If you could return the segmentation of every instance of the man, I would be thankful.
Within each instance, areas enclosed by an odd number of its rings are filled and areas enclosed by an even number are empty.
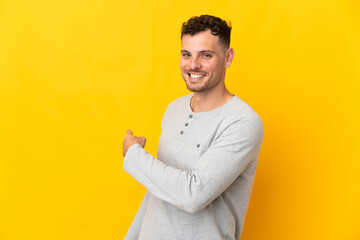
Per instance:
[[[251,192],[259,153],[263,137],[263,126],[260,117],[242,100],[228,91],[224,83],[226,68],[230,67],[235,51],[229,47],[231,27],[223,20],[213,16],[204,15],[190,19],[182,25],[181,41],[182,45],[180,65],[182,75],[188,89],[193,93],[176,100],[169,105],[164,115],[161,127],[162,130],[158,147],[158,160],[144,150],[146,139],[142,137],[136,137],[129,129],[123,143],[124,168],[128,173],[147,188],[147,192],[125,239],[164,240],[180,239],[185,240],[239,239],[241,234]]]

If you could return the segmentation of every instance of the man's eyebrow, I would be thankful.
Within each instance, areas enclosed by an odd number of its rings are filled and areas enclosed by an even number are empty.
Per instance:
[[[215,54],[215,52],[211,50],[202,50],[198,52],[201,53],[210,53]],[[187,53],[190,51],[185,50],[181,50],[181,53],[185,52]]]
[[[215,54],[215,52],[211,50],[203,50],[198,53],[211,53]]]

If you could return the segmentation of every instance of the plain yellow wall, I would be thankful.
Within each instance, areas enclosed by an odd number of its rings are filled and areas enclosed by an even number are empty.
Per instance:
[[[0,4],[0,240],[122,239],[131,223],[145,192],[143,187],[122,170],[123,161],[121,145],[127,128],[148,138],[146,149],[155,156],[163,112],[169,102],[188,93],[179,72],[180,42],[179,32],[182,23],[192,16],[206,13],[217,15],[233,23],[232,46],[235,50],[235,59],[227,74],[227,84],[229,89],[251,105],[262,117],[265,127],[265,135],[254,186],[241,240],[360,239],[360,162],[359,130],[360,114],[360,2],[355,0],[312,0],[292,1],[286,0],[162,1],[90,1],[2,0]]]

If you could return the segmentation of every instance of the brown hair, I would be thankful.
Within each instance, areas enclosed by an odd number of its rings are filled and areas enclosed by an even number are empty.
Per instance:
[[[184,35],[189,34],[192,36],[200,32],[205,31],[209,29],[213,35],[218,36],[221,43],[228,48],[229,48],[230,44],[230,36],[232,27],[230,21],[228,25],[228,23],[220,18],[214,16],[208,15],[202,15],[200,16],[193,17],[188,20],[188,21],[183,23],[182,25],[181,32],[181,39]]]

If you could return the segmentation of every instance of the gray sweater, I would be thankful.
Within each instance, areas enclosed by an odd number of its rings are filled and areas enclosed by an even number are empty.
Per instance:
[[[125,238],[129,240],[170,240],[174,239],[185,240],[203,240],[240,239],[244,221],[253,184],[256,167],[264,132],[261,119],[253,109],[239,98],[235,96],[221,107],[207,112],[194,113],[189,106],[193,93],[173,101],[168,107],[163,117],[161,134],[158,149],[158,160],[151,155],[138,144],[131,146],[124,159],[124,169],[148,190],[133,222]]]

